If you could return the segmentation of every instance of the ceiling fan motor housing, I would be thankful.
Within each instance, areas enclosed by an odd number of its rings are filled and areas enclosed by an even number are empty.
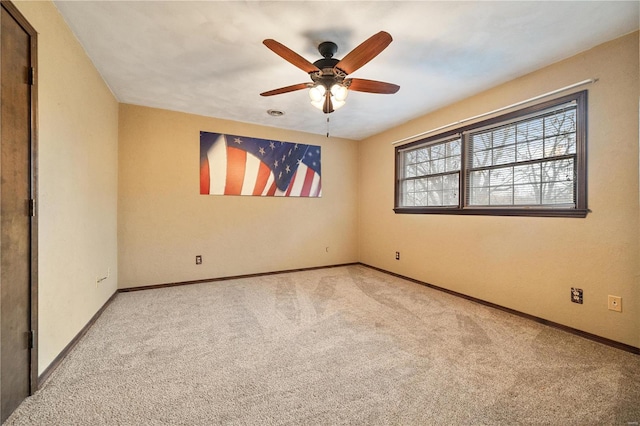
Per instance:
[[[321,84],[329,90],[334,84],[342,82],[347,75],[334,67],[340,62],[340,60],[333,58],[338,48],[336,44],[329,41],[324,41],[318,47],[318,51],[324,57],[312,63],[320,70],[309,74],[316,84]]]

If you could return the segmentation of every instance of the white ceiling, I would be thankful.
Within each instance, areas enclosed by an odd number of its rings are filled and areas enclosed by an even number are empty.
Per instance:
[[[312,62],[321,58],[315,46],[323,41],[334,41],[338,46],[337,58],[341,58],[364,40],[381,30],[389,32],[394,40],[382,53],[350,76],[391,82],[401,86],[400,91],[393,95],[352,92],[343,108],[330,115],[330,135],[359,140],[484,90],[633,31],[639,27],[639,2],[581,1],[577,2],[401,1],[350,2],[344,1],[55,1],[55,4],[120,102],[148,106],[319,134],[327,133],[325,114],[311,106],[305,90],[270,97],[259,97],[260,92],[311,80],[307,75],[262,45],[262,39],[273,38]],[[272,117],[265,112],[270,109],[285,111],[284,117]]]

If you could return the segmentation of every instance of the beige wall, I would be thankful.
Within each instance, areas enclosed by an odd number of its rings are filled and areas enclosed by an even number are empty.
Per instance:
[[[40,373],[44,370],[117,289],[117,194],[118,104],[51,1],[23,2],[17,1],[16,5],[38,32],[38,118],[39,140],[38,160],[39,218],[39,325],[38,348]],[[97,287],[96,277],[105,275],[110,268],[110,277]]]
[[[122,288],[345,263],[357,261],[357,142],[308,134],[138,106],[120,104],[119,195],[118,206],[119,284]],[[297,198],[199,195],[199,131],[207,131],[318,145],[322,146],[322,198]],[[203,265],[195,265],[195,255],[203,255]]]
[[[363,141],[359,151],[359,227],[360,262],[368,264],[634,346],[640,347],[639,230],[638,106],[639,82],[638,33],[634,33],[475,96]],[[390,142],[498,108],[593,77],[601,79],[589,87],[588,126],[588,205],[592,211],[586,219],[421,215],[394,215],[394,148]],[[623,297],[623,313],[607,311],[607,294]],[[571,286],[584,289],[584,305],[570,303]],[[401,251],[401,261],[394,260],[395,251]]]

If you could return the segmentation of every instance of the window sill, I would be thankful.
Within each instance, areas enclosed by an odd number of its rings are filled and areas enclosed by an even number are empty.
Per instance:
[[[590,211],[589,209],[559,209],[547,208],[543,209],[537,208],[472,208],[444,207],[439,208],[419,207],[397,207],[393,209],[396,214],[434,214],[457,215],[471,215],[494,216],[514,216],[537,217],[556,217],[579,218],[585,218]]]

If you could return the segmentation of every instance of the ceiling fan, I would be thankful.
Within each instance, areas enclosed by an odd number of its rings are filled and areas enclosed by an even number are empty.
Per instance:
[[[312,63],[282,44],[272,39],[263,40],[263,44],[290,63],[308,73],[311,78],[312,82],[296,84],[261,93],[260,96],[269,96],[281,94],[308,88],[311,104],[328,114],[344,105],[349,90],[372,93],[385,94],[392,94],[397,92],[400,87],[394,84],[378,81],[346,77],[367,63],[383,51],[392,41],[392,36],[383,30],[366,40],[350,52],[341,61],[332,57],[337,51],[337,44],[326,40],[317,47],[323,58]]]

